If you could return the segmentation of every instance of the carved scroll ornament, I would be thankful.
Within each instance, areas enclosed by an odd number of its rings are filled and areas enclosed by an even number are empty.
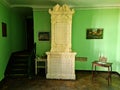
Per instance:
[[[72,14],[74,13],[74,9],[70,9],[70,7],[69,6],[65,4],[66,5],[60,6],[58,3],[57,5],[53,7],[53,10],[49,9],[49,13],[51,14],[54,13],[58,14],[57,13],[61,14],[59,13],[69,14],[67,13]]]
[[[59,22],[66,22],[71,23],[72,19],[72,14],[74,13],[74,9],[70,9],[70,7],[65,4],[66,5],[60,6],[58,3],[57,5],[52,8],[54,9],[49,9],[49,13],[51,14],[51,21],[52,23]]]

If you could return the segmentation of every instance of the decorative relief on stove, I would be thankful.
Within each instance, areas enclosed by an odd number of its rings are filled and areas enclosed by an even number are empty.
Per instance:
[[[54,6],[53,9],[49,9],[49,13],[57,13],[55,14],[60,13],[61,13],[61,15],[68,13],[71,14],[69,13],[73,14],[74,13],[74,9],[70,9],[70,7],[69,6],[65,4],[62,6],[61,6],[58,4]],[[63,12],[64,12],[64,13],[63,14]]]
[[[47,56],[47,73],[46,78],[57,79],[73,79],[77,78],[75,76],[75,57],[76,53],[74,52],[72,52],[71,47],[72,47],[71,44],[71,36],[72,20],[72,15],[74,12],[74,10],[72,9],[70,9],[70,7],[66,5],[61,6],[57,4],[53,9],[49,9],[49,13],[51,14],[51,48],[50,52],[46,52]]]
[[[71,8],[65,4],[66,5],[61,6],[57,4],[57,5],[52,8],[54,9],[49,9],[49,13],[51,14],[51,27],[52,31],[51,35],[52,37],[51,42],[52,40],[51,45],[51,52],[71,52],[71,29],[72,19],[72,15],[74,12],[74,10],[73,9],[69,9]]]

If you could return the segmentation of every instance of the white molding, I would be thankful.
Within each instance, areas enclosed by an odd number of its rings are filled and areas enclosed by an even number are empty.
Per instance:
[[[83,6],[78,7],[74,6],[70,6],[70,8],[74,8],[76,10],[83,10],[96,9],[120,9],[120,5],[116,6],[101,6],[87,7],[81,7]],[[12,7],[30,7],[34,9],[34,11],[46,11],[53,6],[46,6],[32,5],[28,5],[22,4],[24,5],[19,5],[15,4],[17,5],[9,5]]]
[[[16,4],[12,4],[14,5],[11,5],[11,7],[26,7],[39,8],[50,8],[54,6],[50,6],[40,5],[33,5],[27,4],[29,5],[23,4],[19,4],[21,5]]]
[[[71,7],[74,8],[76,10],[84,10],[97,9],[120,9],[120,6],[107,6],[103,7]]]
[[[51,5],[52,6],[48,5],[50,6],[46,5],[39,5],[25,4],[11,4],[5,0],[0,0],[1,4],[2,4],[9,7],[27,7],[34,8],[35,11],[44,11],[49,10],[47,9],[54,7]],[[115,5],[110,4],[112,5],[101,5],[87,6],[81,6],[69,5],[70,8],[73,8],[77,10],[83,10],[96,9],[120,9],[120,4],[119,3]]]
[[[33,11],[47,11],[48,13],[48,8],[33,8]]]

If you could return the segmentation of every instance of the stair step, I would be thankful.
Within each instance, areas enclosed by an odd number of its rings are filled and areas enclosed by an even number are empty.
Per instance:
[[[25,58],[15,58],[17,59],[13,59],[12,62],[28,62],[28,57],[27,59]]]
[[[19,64],[20,63],[11,65],[12,68],[27,68],[28,66],[28,64],[21,63]]]
[[[13,68],[10,70],[15,71],[26,71],[28,69],[26,68]]]
[[[20,67],[24,66],[28,66],[28,64],[26,63],[16,63],[12,65],[15,66],[22,66]]]
[[[22,51],[18,51],[20,52],[16,52],[12,54],[10,60],[8,64],[7,69],[5,74],[7,75],[5,76],[30,76],[34,71],[33,72],[34,65],[32,65],[32,62],[34,64],[34,62],[33,57],[34,59],[33,55],[34,55],[33,51],[24,51],[26,52]]]
[[[22,76],[26,77],[29,75],[26,74],[9,74],[10,77],[24,77]]]
[[[26,71],[12,71],[8,74],[28,74],[28,72]]]

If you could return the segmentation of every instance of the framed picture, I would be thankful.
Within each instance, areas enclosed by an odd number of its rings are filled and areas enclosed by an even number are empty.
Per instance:
[[[3,37],[7,37],[7,27],[6,23],[2,22],[2,35]]]
[[[88,28],[86,32],[86,39],[103,39],[103,28]]]
[[[38,40],[41,41],[49,41],[50,39],[50,37],[49,32],[39,32],[38,35]]]

